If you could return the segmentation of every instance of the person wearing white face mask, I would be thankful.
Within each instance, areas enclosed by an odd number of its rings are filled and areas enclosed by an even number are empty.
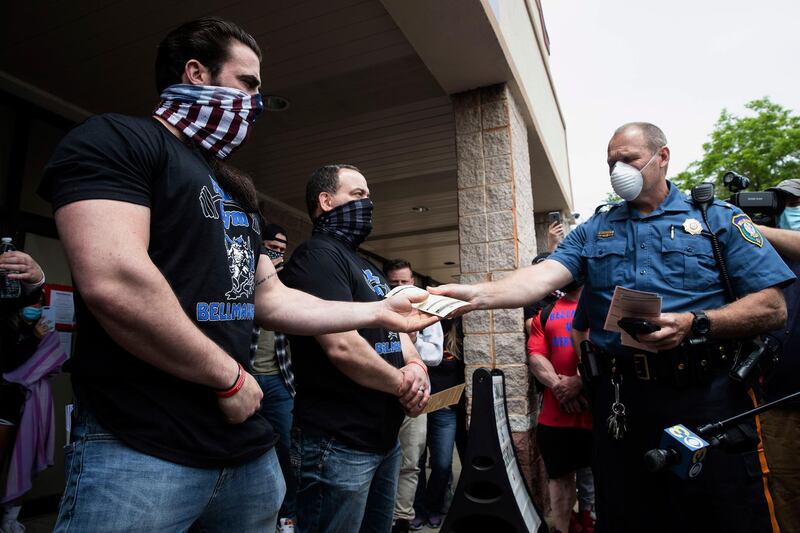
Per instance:
[[[800,438],[800,401],[796,400],[764,413],[761,418],[765,452],[770,471],[770,486],[775,503],[777,519],[782,531],[800,531],[800,465],[797,460],[797,443]],[[793,284],[783,290],[787,305],[788,319],[785,327],[772,333],[782,342],[783,352],[778,363],[766,380],[764,386],[764,401],[772,401],[800,390],[800,358],[797,354],[800,347],[800,285]],[[783,257],[796,274],[800,274],[800,179],[788,179],[766,190],[777,192],[782,198],[785,207],[777,218],[777,227],[758,226],[764,236]]]
[[[636,201],[641,195],[644,189],[644,182],[643,171],[652,164],[660,154],[661,150],[666,148],[666,144],[658,149],[641,169],[634,166],[623,161],[616,161],[611,168],[610,179],[612,187],[615,193],[619,195],[623,200],[631,202]]]
[[[599,370],[588,386],[592,407],[597,533],[654,532],[772,532],[774,516],[769,495],[765,493],[765,464],[755,445],[738,455],[712,449],[703,465],[702,479],[683,481],[668,473],[652,474],[644,471],[643,454],[658,445],[663,430],[679,422],[693,428],[712,420],[723,419],[753,407],[747,389],[729,379],[733,340],[780,328],[786,320],[786,306],[780,290],[796,278],[744,212],[725,202],[715,201],[707,209],[707,222],[700,208],[666,179],[670,153],[664,133],[651,123],[627,123],[615,131],[608,145],[608,163],[612,188],[625,200],[598,212],[586,222],[576,227],[544,262],[518,270],[498,281],[467,285],[446,284],[428,291],[469,301],[472,309],[512,308],[528,304],[575,279],[585,278],[584,289],[572,328],[595,345]],[[661,315],[648,320],[661,329],[637,336],[644,349],[622,346],[619,332],[605,330],[605,321],[616,286],[657,293],[661,298]],[[737,300],[728,302],[708,235],[711,230],[717,235]],[[707,341],[697,345],[687,343],[702,336]],[[612,407],[616,392],[619,404]],[[756,421],[748,422],[755,432]]]

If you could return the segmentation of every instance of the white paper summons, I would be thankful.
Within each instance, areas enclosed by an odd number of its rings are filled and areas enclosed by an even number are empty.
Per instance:
[[[448,316],[461,307],[468,305],[468,303],[457,299],[445,296],[429,294],[427,299],[420,303],[413,304],[413,306],[421,311],[444,318]],[[408,295],[415,294],[428,294],[425,290],[412,285],[402,285],[393,289],[387,294],[387,298],[398,294],[402,292],[413,291]]]
[[[622,345],[648,351],[652,351],[632,337],[618,326],[617,322],[623,317],[628,318],[651,319],[660,317],[662,298],[656,293],[639,291],[617,286],[614,292],[604,326],[605,330],[609,331],[620,332]]]

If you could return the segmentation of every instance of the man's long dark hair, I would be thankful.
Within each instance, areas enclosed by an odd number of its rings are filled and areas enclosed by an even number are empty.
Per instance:
[[[208,161],[220,186],[238,202],[245,212],[258,212],[258,198],[256,189],[250,175],[236,168],[221,161],[215,157],[212,156],[207,158]]]
[[[160,95],[165,88],[171,85],[181,83],[182,77],[186,63],[193,58],[209,69],[212,78],[216,78],[228,57],[231,41],[236,40],[252,49],[260,61],[262,57],[261,51],[254,37],[233,23],[214,17],[205,17],[185,23],[170,32],[158,45],[155,66],[155,78],[157,91]]]

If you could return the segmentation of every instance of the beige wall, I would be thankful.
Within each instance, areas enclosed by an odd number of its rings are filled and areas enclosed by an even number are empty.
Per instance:
[[[527,0],[491,2],[484,0],[484,5],[494,26],[499,41],[514,76],[523,103],[522,108],[530,114],[533,130],[530,134],[537,136],[566,201],[569,209],[573,205],[567,151],[566,130],[548,64],[548,54],[543,39],[543,29],[537,8],[532,0]]]

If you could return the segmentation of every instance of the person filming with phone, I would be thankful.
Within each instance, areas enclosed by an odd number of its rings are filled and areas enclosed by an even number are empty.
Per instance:
[[[753,407],[747,383],[732,381],[731,341],[781,328],[787,316],[781,289],[796,278],[742,210],[709,197],[704,204],[683,194],[665,178],[671,154],[663,131],[650,123],[636,122],[618,127],[609,142],[607,160],[612,188],[624,200],[599,212],[569,233],[547,260],[496,281],[469,285],[448,284],[429,291],[470,301],[472,309],[515,308],[540,299],[546,294],[585,276],[584,290],[573,327],[586,331],[595,349],[598,371],[589,384],[593,427],[593,466],[596,488],[596,532],[773,532],[775,523],[770,495],[766,491],[766,468],[755,442],[734,454],[722,449],[710,449],[700,478],[685,481],[667,472],[652,474],[643,467],[644,452],[658,447],[663,429],[679,423],[693,427],[737,414]],[[624,347],[617,332],[607,331],[604,325],[616,286],[659,294],[661,301],[661,314],[647,321],[659,330],[636,334],[646,350]],[[711,232],[717,237],[735,299],[729,298],[712,245]]]
[[[562,221],[562,217],[560,211],[548,212],[548,222],[549,222],[547,238],[547,243],[548,251],[552,253],[565,236],[565,229]]]

